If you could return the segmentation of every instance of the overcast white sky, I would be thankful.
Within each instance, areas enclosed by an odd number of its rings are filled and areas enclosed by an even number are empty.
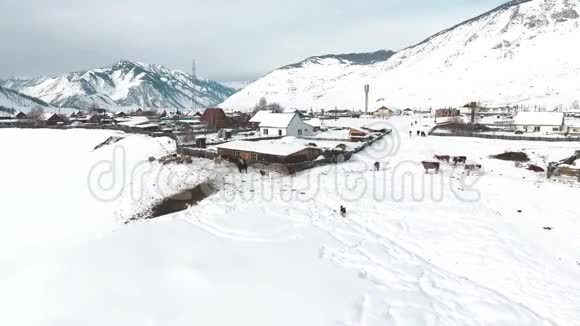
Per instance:
[[[199,75],[208,78],[227,81],[252,79],[281,66],[300,61],[309,56],[332,53],[364,52],[385,49],[397,50],[413,44],[443,29],[491,9],[506,1],[502,0],[300,0],[284,1],[260,0],[100,0],[96,1],[74,0],[0,0],[0,78],[62,73],[106,66],[123,59],[162,64],[173,69],[190,70],[192,58],[196,57]]]

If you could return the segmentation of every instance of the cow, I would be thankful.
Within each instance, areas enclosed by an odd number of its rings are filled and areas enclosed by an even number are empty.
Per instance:
[[[379,171],[380,169],[380,163],[378,162],[376,162],[375,161],[374,166],[375,171]]]
[[[480,171],[482,167],[482,165],[478,163],[470,161],[469,162],[465,162],[464,168],[468,175],[473,171]]]
[[[427,174],[431,169],[435,170],[436,173],[438,173],[440,168],[440,162],[427,161],[423,161],[421,162]]]
[[[435,155],[434,157],[436,160],[449,163],[451,158],[449,155]]]
[[[453,160],[454,165],[457,165],[459,163],[463,163],[464,165],[467,161],[467,160],[466,156],[455,156],[454,155]]]
[[[538,173],[545,172],[545,171],[546,170],[541,167],[533,164],[529,164],[531,165],[528,165],[528,170]]]
[[[248,168],[248,164],[243,160],[239,160],[236,162],[239,173],[243,173],[243,172],[247,173]]]

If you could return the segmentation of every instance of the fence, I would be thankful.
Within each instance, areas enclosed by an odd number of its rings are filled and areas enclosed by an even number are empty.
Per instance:
[[[493,139],[512,140],[535,141],[558,142],[580,142],[580,137],[538,137],[513,135],[497,134],[486,134],[474,132],[464,131],[459,131],[441,132],[433,131],[429,134],[433,136],[452,137],[469,137],[480,138]]]

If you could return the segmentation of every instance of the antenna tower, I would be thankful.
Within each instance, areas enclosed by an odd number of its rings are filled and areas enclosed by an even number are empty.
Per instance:
[[[196,111],[196,95],[195,93],[197,81],[196,68],[196,62],[194,58],[192,61],[192,86],[193,88],[191,102],[192,108],[191,106],[192,111]]]

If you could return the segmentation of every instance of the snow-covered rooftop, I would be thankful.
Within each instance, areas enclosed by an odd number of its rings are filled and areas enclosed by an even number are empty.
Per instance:
[[[305,120],[304,122],[309,125],[315,127],[321,128],[325,128],[326,127],[322,120],[318,118],[313,118],[309,120]]]
[[[136,126],[150,123],[150,120],[146,117],[130,117],[128,121],[123,122],[119,123],[119,125],[131,127],[136,127]]]
[[[265,110],[261,110],[263,111],[258,111],[249,121],[249,122],[254,123],[258,123],[262,122],[263,118],[272,113],[272,112]]]
[[[42,113],[38,118],[38,120],[45,121],[49,119],[55,115],[57,114],[55,113],[50,113],[44,112],[46,113]]]
[[[563,124],[564,118],[564,113],[560,112],[519,112],[515,117],[515,125],[534,125],[555,126],[559,126]]]
[[[256,142],[248,141],[237,140],[223,144],[217,146],[218,149],[224,149],[238,151],[247,151],[251,152],[267,154],[279,156],[287,156],[298,152],[308,147],[302,145],[296,144],[286,144],[276,143],[269,141],[258,141]]]
[[[296,115],[296,113],[269,113],[271,114],[264,115],[260,123],[260,127],[287,128],[290,123]]]

